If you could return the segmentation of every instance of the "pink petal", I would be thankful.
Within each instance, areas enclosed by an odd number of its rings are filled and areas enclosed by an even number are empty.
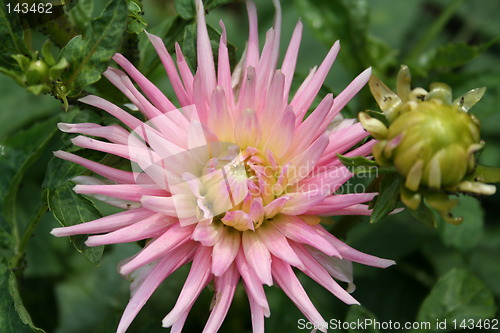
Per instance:
[[[375,140],[371,140],[366,143],[355,149],[343,155],[347,156],[345,157],[363,156],[367,156],[371,154],[373,146],[378,142]]]
[[[130,172],[117,169],[92,161],[71,153],[59,150],[54,152],[54,156],[80,165],[106,178],[118,183],[135,183],[136,180],[134,174]]]
[[[66,123],[58,123],[57,125],[60,130],[67,133],[77,133],[92,136],[97,136],[108,140],[114,143],[127,144],[129,140],[130,133],[121,127],[117,125],[103,126],[97,124],[91,123],[68,124]]]
[[[248,296],[250,307],[251,312],[252,330],[253,333],[264,333],[264,318],[266,311],[266,309],[261,306],[250,294],[248,290],[247,285],[245,285],[245,291]],[[268,317],[269,315],[269,310],[267,309]]]
[[[270,219],[272,218],[279,213],[280,213],[283,208],[288,200],[290,200],[290,197],[286,196],[282,196],[274,200],[264,207],[265,214],[265,218]]]
[[[308,110],[311,104],[322,86],[327,75],[340,49],[340,45],[337,40],[332,47],[317,71],[312,78],[309,84],[302,91],[298,91],[292,100],[290,104],[294,109],[294,111],[297,117],[297,123],[301,122]]]
[[[141,208],[125,211],[80,224],[66,227],[54,228],[51,232],[51,234],[57,237],[62,237],[80,234],[95,234],[109,232],[131,225],[154,215],[154,212]]]
[[[196,247],[192,244],[188,243],[171,252],[169,256],[161,259],[154,267],[135,290],[123,313],[123,314],[117,329],[117,333],[124,333],[143,306],[163,280],[183,265],[187,263],[193,256]]]
[[[182,83],[172,58],[168,52],[162,40],[157,36],[147,33],[146,33],[148,38],[158,54],[167,74],[167,75],[181,106],[191,105],[191,101]]]
[[[180,47],[178,43],[176,41],[175,46],[176,53],[177,59],[177,66],[185,88],[188,96],[192,96],[193,94],[193,84],[194,78],[192,73],[187,63]]]
[[[212,252],[210,247],[199,246],[195,254],[190,271],[175,305],[171,311],[162,321],[163,327],[170,327],[187,311],[188,311],[205,286],[207,285],[211,277],[210,269],[211,265],[211,254]]]
[[[342,258],[345,259],[356,262],[366,265],[375,267],[384,268],[388,267],[396,263],[392,260],[384,259],[380,258],[367,254],[366,254],[354,249],[338,239],[327,231],[320,225],[317,225],[312,227],[321,235],[332,245],[340,252]]]
[[[214,246],[218,242],[222,235],[224,231],[224,226],[220,223],[213,223],[207,220],[204,220],[197,223],[196,227],[192,235],[192,239],[199,242],[205,246]]]
[[[143,207],[156,212],[164,214],[168,216],[177,216],[177,211],[172,197],[156,196],[142,196],[140,200]]]
[[[249,212],[249,214],[254,224],[260,225],[262,223],[265,216],[265,211],[262,202],[262,198],[258,197],[252,200]]]
[[[205,122],[208,116],[209,106],[208,104],[210,100],[209,96],[205,96],[202,76],[200,70],[198,69],[194,77],[193,86],[193,103],[195,104],[197,113],[200,121]]]
[[[351,178],[353,174],[344,166],[341,164],[338,166],[332,166],[333,163],[328,166],[328,170],[323,166],[317,166],[310,176],[305,178],[296,184],[295,187],[290,189],[290,192],[316,192],[324,194],[327,196],[339,189],[343,184]],[[325,171],[319,171],[325,169]]]
[[[372,213],[372,209],[370,209],[368,205],[357,204],[346,208],[337,210],[329,215],[332,216],[353,215],[371,215]]]
[[[289,185],[291,185],[295,183],[309,175],[321,158],[325,150],[329,143],[329,139],[326,133],[321,136],[305,150],[291,159],[287,177]]]
[[[128,159],[131,159],[132,157],[130,154],[129,147],[126,145],[121,145],[109,143],[97,140],[82,136],[78,136],[70,140],[72,143],[83,148],[91,149],[108,153]]]
[[[352,147],[354,142],[358,142],[364,138],[369,135],[363,128],[360,123],[356,123],[356,124],[335,132],[330,133],[330,141],[323,154],[320,161],[320,165],[324,165],[328,164],[332,162],[332,160],[336,160],[336,153],[342,154],[346,151]]]
[[[315,215],[331,216],[331,213],[333,213],[337,210],[341,209],[357,204],[363,203],[372,200],[379,193],[351,193],[353,194],[333,195],[328,197],[322,202],[306,212],[306,214]]]
[[[168,193],[164,189],[151,188],[147,188],[143,186],[127,184],[115,184],[113,185],[76,185],[73,190],[77,193],[82,194],[96,194],[108,196],[125,200],[135,201],[139,201],[143,195],[164,196]]]
[[[227,97],[227,104],[232,108],[234,108],[234,98],[233,94],[231,74],[229,57],[228,53],[227,44],[226,30],[224,25],[222,21],[219,22],[222,32],[220,39],[218,54],[218,85],[222,88],[225,93]]]
[[[249,214],[241,210],[237,210],[233,211],[227,211],[222,219],[221,219],[224,224],[233,227],[238,230],[243,231],[250,229],[250,230],[254,230],[254,224]]]
[[[259,121],[255,111],[251,109],[244,109],[240,115],[235,124],[234,131],[234,135],[236,143],[243,149],[249,146],[255,146],[259,144],[261,131]]]
[[[186,308],[186,309],[171,326],[170,333],[181,333],[186,320],[190,311],[191,311],[192,305],[191,305]]]
[[[259,305],[259,307],[264,308],[266,313],[269,313],[269,307],[266,296],[264,291],[263,286],[255,272],[250,266],[246,258],[245,257],[243,249],[240,250],[236,258],[236,262],[238,270],[244,282],[246,292],[249,298]]]
[[[257,229],[256,232],[259,238],[273,255],[281,259],[287,263],[300,269],[304,269],[303,263],[290,246],[287,240],[283,234],[279,232],[275,225],[276,224],[266,223],[266,224]]]
[[[216,333],[219,329],[223,321],[226,316],[233,298],[240,276],[235,264],[233,263],[221,277],[215,279],[215,290],[214,301],[215,305],[212,310],[205,326],[203,332],[209,333],[211,332]]]
[[[103,235],[91,236],[88,239],[85,243],[88,247],[103,245],[133,242],[145,239],[157,237],[166,231],[168,227],[177,221],[176,219],[159,214],[157,214],[148,218],[129,226],[124,227],[120,229]]]
[[[295,275],[290,265],[277,258],[273,257],[272,270],[273,276],[276,280],[277,283],[285,293],[295,304],[299,309],[311,322],[316,324],[320,329],[321,331],[326,332],[326,328],[323,327],[325,321],[314,306],[302,286],[300,282]]]
[[[305,121],[300,124],[297,129],[296,134],[294,138],[293,151],[296,154],[304,150],[315,140],[324,132],[329,123],[326,122],[325,119],[333,104],[333,99],[332,94],[328,94],[321,102],[318,106]]]
[[[136,269],[149,263],[167,254],[190,240],[190,237],[194,228],[193,226],[182,227],[178,224],[175,224],[159,237],[151,242],[134,257],[120,268],[120,273],[123,275],[127,275]]]
[[[264,104],[267,94],[269,88],[269,84],[275,69],[276,65],[273,55],[275,48],[276,42],[279,47],[279,40],[274,39],[277,37],[273,28],[270,28],[266,34],[266,40],[263,49],[261,57],[258,65],[256,69],[256,88],[255,99],[256,97],[255,105],[260,105],[256,108],[259,112],[259,116],[263,108],[262,107]]]
[[[259,58],[259,51],[258,30],[257,13],[255,4],[251,0],[246,2],[249,24],[249,39],[248,39],[246,55],[244,68],[246,69],[250,66],[256,68],[258,64]]]
[[[302,33],[302,23],[299,21],[296,26],[293,33],[287,50],[282,64],[282,71],[284,75],[285,79],[284,92],[284,102],[287,103],[288,101],[288,96],[292,82],[296,65],[300,44]]]
[[[355,289],[355,286],[353,282],[353,266],[350,260],[335,258],[337,257],[331,257],[313,248],[309,247],[306,249],[323,268],[333,277],[338,280],[348,283],[348,287],[347,291],[352,293]]]
[[[88,95],[78,100],[78,101],[98,108],[103,110],[107,112],[113,116],[118,119],[127,126],[133,130],[137,129],[136,128],[144,126],[144,123],[141,121],[115,105],[100,97],[92,95]]]
[[[235,259],[240,247],[241,239],[240,232],[235,231],[231,230],[224,230],[221,236],[218,240],[213,247],[212,260],[212,273],[217,277],[222,276],[231,265]]]
[[[244,111],[248,109],[255,110],[257,109],[256,96],[256,92],[257,78],[255,68],[251,66],[247,68],[246,75],[242,81],[237,104],[236,109],[239,115]]]
[[[124,83],[124,79],[128,78],[126,74],[122,71],[116,68],[108,67],[106,71],[103,74],[108,80],[111,83],[123,93],[140,111],[141,106],[135,97]]]
[[[281,36],[282,16],[282,12],[280,2],[279,0],[273,0],[273,4],[276,10],[275,17],[273,25],[274,34],[274,38],[273,49],[270,57],[271,59],[271,63],[269,71],[271,75],[277,67],[278,58],[280,54],[280,40]]]
[[[281,214],[292,215],[299,215],[303,214],[310,209],[322,201],[329,192],[326,192],[324,188],[320,189],[314,189],[308,192],[291,193],[286,196],[289,198],[281,210]]]
[[[129,62],[122,54],[117,53],[113,56],[113,60],[115,60],[139,86],[141,89],[157,108],[163,112],[165,112],[176,109],[176,108],[164,94],[152,83]]]
[[[299,217],[280,214],[275,217],[271,220],[266,222],[273,224],[275,228],[281,232],[286,237],[295,242],[309,245],[331,256],[336,256],[340,257],[340,254],[336,247],[322,237],[322,235],[317,232],[315,228],[302,221]]]
[[[255,232],[251,231],[247,231],[242,233],[242,243],[245,256],[246,260],[251,268],[255,271],[261,283],[266,284],[270,286],[274,283],[272,282],[271,269],[271,256],[266,246],[264,245]]]
[[[295,115],[291,109],[292,108],[287,107],[282,114],[282,117],[280,121],[277,126],[269,128],[270,132],[269,139],[267,139],[264,146],[268,149],[279,159],[286,155],[292,143],[295,131]],[[263,124],[264,128],[270,126],[267,124]]]
[[[291,242],[290,245],[297,254],[301,259],[304,264],[305,268],[303,272],[320,284],[338,298],[347,304],[360,304],[354,298],[335,281],[325,269],[302,245]],[[341,259],[331,257],[338,260]]]
[[[207,29],[203,4],[201,0],[197,0],[196,4],[197,12],[197,55],[199,74],[201,78],[203,95],[206,100],[209,100],[212,93],[216,85],[216,77],[215,68],[212,49]]]
[[[264,113],[261,118],[264,125],[270,124],[266,128],[272,128],[271,124],[273,124],[276,120],[280,118],[282,114],[287,103],[284,99],[284,86],[286,78],[284,74],[279,70],[275,70],[269,89],[272,93],[267,95],[265,99]]]
[[[158,121],[164,120],[163,114],[165,114],[157,108],[138,91],[135,87],[132,81],[126,76],[122,78],[122,81],[125,86],[130,92],[135,100],[134,104],[135,104],[146,117],[148,119],[155,125],[157,125]],[[157,129],[162,130],[162,127]]]
[[[335,115],[339,113],[350,100],[363,88],[368,81],[371,75],[371,68],[372,67],[368,68],[356,77],[335,99],[334,107],[333,107],[329,116],[332,120]]]

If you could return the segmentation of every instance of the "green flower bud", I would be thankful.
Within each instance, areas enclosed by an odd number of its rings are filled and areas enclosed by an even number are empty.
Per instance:
[[[402,66],[397,79],[397,94],[392,91],[381,81],[373,75],[369,83],[371,91],[388,122],[388,126],[363,112],[359,114],[359,119],[364,128],[378,141],[373,148],[373,155],[378,164],[385,167],[393,167],[405,180],[400,191],[401,201],[411,209],[416,210],[423,200],[431,207],[440,212],[444,219],[451,223],[459,223],[461,219],[452,217],[449,211],[456,202],[448,199],[448,192],[472,192],[480,194],[491,194],[495,192],[495,187],[481,183],[476,179],[471,179],[476,166],[475,152],[481,149],[484,145],[480,137],[480,123],[468,110],[484,96],[485,88],[474,89],[453,101],[450,86],[443,83],[432,83],[429,92],[422,88],[410,89],[411,77],[408,67]]]
[[[415,170],[418,165],[421,170],[417,172],[419,179],[412,180],[414,187],[407,187],[415,192],[421,184],[438,189],[444,186],[450,186],[460,181],[476,164],[470,165],[468,153],[480,143],[479,127],[469,114],[462,112],[453,106],[441,103],[440,100],[432,99],[419,103],[415,110],[403,113],[392,123],[388,130],[386,140],[391,140],[399,136],[402,137],[399,144],[392,152],[392,159],[397,170],[403,175],[408,175],[411,169]]]
[[[27,86],[35,85],[46,81],[48,77],[48,71],[49,69],[47,65],[44,61],[40,60],[36,60],[31,62],[26,70],[26,80]]]
[[[410,89],[410,83],[411,79],[408,67],[403,66],[398,76],[397,88],[398,94],[394,93],[377,78],[373,76],[370,81],[370,88],[377,102],[390,123],[388,128],[380,121],[370,117],[364,113],[360,113],[360,120],[364,127],[379,141],[374,149],[374,156],[378,163],[385,166],[389,163],[395,167],[400,174],[406,177],[405,188],[416,193],[422,185],[433,189],[439,189],[457,185],[466,175],[474,169],[476,163],[473,153],[482,147],[479,130],[479,122],[474,116],[466,112],[481,98],[484,93],[485,88],[473,90],[457,100],[452,101],[451,89],[448,85],[441,83],[433,83],[429,92],[421,88]]]

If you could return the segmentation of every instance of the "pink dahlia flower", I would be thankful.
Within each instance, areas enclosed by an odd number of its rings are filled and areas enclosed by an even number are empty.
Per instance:
[[[250,34],[244,58],[231,74],[223,22],[216,67],[206,26],[202,1],[197,0],[197,71],[193,76],[180,49],[176,44],[176,64],[158,36],[148,35],[164,66],[177,97],[177,105],[171,101],[120,54],[113,57],[125,72],[111,67],[103,74],[130,99],[147,121],[140,120],[117,106],[97,96],[85,96],[80,102],[102,109],[121,121],[128,129],[115,125],[105,126],[89,123],[58,125],[63,132],[84,134],[72,140],[75,145],[116,155],[132,161],[132,171],[123,171],[62,151],[54,152],[57,157],[80,164],[103,177],[75,177],[75,192],[92,196],[128,210],[90,222],[52,230],[55,236],[92,234],[85,244],[91,246],[148,240],[147,246],[119,267],[121,275],[132,276],[131,297],[116,331],[124,332],[160,283],[180,267],[192,261],[189,274],[174,307],[163,320],[163,327],[172,327],[171,332],[180,332],[191,308],[203,288],[212,281],[215,287],[214,304],[203,332],[216,332],[225,318],[240,278],[249,299],[254,332],[264,332],[264,319],[270,312],[263,286],[277,284],[310,321],[320,326],[325,322],[312,303],[296,276],[294,267],[303,272],[347,304],[358,304],[349,292],[353,290],[352,262],[385,268],[395,262],[362,253],[350,247],[326,231],[319,223],[322,215],[369,215],[370,211],[364,203],[371,200],[377,193],[334,195],[335,191],[353,176],[336,158],[336,153],[345,153],[367,135],[360,124],[340,117],[338,112],[366,83],[370,75],[370,68],[363,72],[336,98],[328,93],[309,117],[305,117],[339,51],[339,42],[334,43],[321,66],[313,68],[289,103],[289,95],[301,38],[302,24],[297,24],[280,69],[276,69],[278,62],[281,18],[278,1],[275,26],[268,31],[262,53],[259,53],[256,8],[252,2],[247,2],[250,26]],[[346,154],[350,156],[367,156],[374,142],[369,142]],[[335,281],[347,282],[347,292]],[[86,136],[100,137],[107,141],[101,141]],[[133,85],[132,78],[143,93]]]

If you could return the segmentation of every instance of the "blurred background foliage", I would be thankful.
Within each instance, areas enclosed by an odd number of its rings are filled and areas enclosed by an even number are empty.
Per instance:
[[[64,6],[53,0],[55,16],[43,18],[41,13],[23,16],[8,12],[18,1],[0,0],[0,73],[1,108],[0,115],[0,256],[0,332],[114,332],[128,298],[128,282],[116,272],[117,263],[139,250],[137,243],[94,249],[85,248],[81,238],[56,238],[48,234],[53,227],[85,221],[117,211],[73,193],[70,178],[86,172],[79,167],[52,158],[52,150],[72,150],[68,135],[57,132],[56,122],[113,122],[106,114],[79,104],[77,98],[88,93],[97,94],[119,104],[127,103],[116,89],[100,77],[115,52],[122,52],[171,98],[173,92],[156,55],[144,36],[143,29],[161,36],[171,52],[177,40],[192,66],[195,62],[194,1],[140,0],[74,1]],[[482,123],[482,134],[486,147],[479,158],[482,164],[500,166],[500,66],[500,20],[500,2],[480,0],[371,0],[282,0],[283,15],[282,46],[287,44],[298,19],[305,25],[296,78],[297,83],[306,76],[310,68],[320,63],[335,40],[341,39],[341,54],[321,91],[338,93],[362,70],[369,66],[392,88],[400,63],[409,65],[414,76],[414,86],[428,87],[431,82],[440,81],[450,84],[458,96],[473,88],[487,86],[486,95],[473,111]],[[347,306],[302,275],[301,280],[325,319],[353,320],[371,318],[381,321],[424,321],[497,318],[500,301],[500,218],[498,207],[500,195],[481,198],[460,197],[456,214],[465,218],[460,226],[439,223],[436,229],[418,221],[406,211],[371,224],[367,218],[324,219],[331,231],[359,250],[398,261],[397,265],[384,270],[355,265],[356,297],[363,306]],[[220,31],[217,23],[222,18],[227,28],[233,62],[241,56],[247,37],[247,22],[244,1],[206,0],[212,45],[217,46]],[[184,267],[163,283],[136,319],[129,332],[164,332],[159,322],[174,304],[188,270]],[[272,313],[266,321],[266,332],[296,332],[302,315],[278,288],[266,288]],[[250,315],[243,289],[239,288],[221,332],[251,332]],[[211,292],[205,289],[190,315],[185,332],[200,332],[208,316]],[[257,0],[261,41],[273,21],[275,10],[270,0]],[[366,87],[348,106],[344,115],[353,116],[360,110],[377,108]],[[78,151],[96,160],[110,157]]]

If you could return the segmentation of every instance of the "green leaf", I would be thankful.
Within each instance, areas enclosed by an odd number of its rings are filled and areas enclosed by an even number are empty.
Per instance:
[[[442,321],[446,320],[447,324],[447,330],[435,330],[442,332],[453,330],[452,320],[461,321],[471,319],[476,320],[490,318],[494,316],[495,310],[494,298],[492,292],[477,278],[467,270],[462,270],[454,269],[438,280],[422,304],[417,317],[417,321],[421,322],[428,321],[435,324],[437,320]],[[422,330],[414,332],[422,332]]]
[[[381,331],[373,326],[358,327],[357,323],[360,322],[362,323],[373,322],[377,320],[376,316],[371,312],[365,308],[357,305],[354,305],[350,307],[345,319],[345,322],[352,322],[356,323],[355,328],[350,327],[347,331],[349,333],[376,333]]]
[[[488,183],[496,183],[500,182],[500,168],[496,167],[492,167],[481,165],[477,165],[472,177],[474,179],[481,182]]]
[[[55,217],[63,226],[67,226],[81,223],[96,219],[102,216],[92,202],[88,199],[75,193],[72,189],[74,185],[70,179],[79,175],[92,174],[89,170],[77,164],[59,158],[53,157],[49,163],[45,178],[41,187],[46,191],[46,196],[49,207]],[[89,248],[84,243],[86,236],[73,236],[69,238],[79,252],[82,252],[90,261],[98,263],[102,255],[103,247],[97,247]],[[63,122],[92,122],[99,123],[99,119],[96,114],[88,110],[82,111],[76,109],[61,116]],[[98,161],[102,153],[89,150],[84,150],[80,153],[83,157]]]
[[[209,11],[217,7],[228,4],[234,2],[234,0],[208,0],[204,2],[204,6],[206,11]]]
[[[143,12],[141,7],[137,3],[132,0],[128,0],[128,15],[127,32],[137,34],[141,32],[146,29],[147,23],[143,17]]]
[[[379,111],[369,110],[367,110],[363,111],[369,115],[369,116],[378,120],[388,127],[389,127],[389,123],[384,113]]]
[[[193,23],[185,27],[182,48],[183,53],[186,60],[190,66],[192,70],[197,68],[197,52],[196,54],[197,42],[196,43],[197,32],[196,23]]]
[[[126,28],[127,14],[127,5],[125,0],[110,0],[99,17],[92,21],[85,39],[80,36],[75,37],[61,50],[60,57],[66,59],[70,65],[69,69],[63,74],[63,82],[69,89],[68,96],[73,97],[77,96],[84,87],[96,82],[100,79],[102,73],[107,67],[110,59],[117,51],[120,45]]]
[[[434,232],[431,239],[425,242],[421,243],[421,249],[422,253],[432,266],[436,276],[442,276],[454,269],[461,268],[467,268],[467,265],[462,254],[454,249],[445,245]],[[418,223],[413,223],[416,225],[423,225]]]
[[[378,167],[377,163],[373,160],[368,159],[362,156],[351,157],[347,157],[337,153],[337,157],[341,162],[342,164],[348,168],[351,173],[356,174],[378,174]]]
[[[17,70],[19,69],[16,62],[12,57],[12,55],[20,54],[25,55],[29,55],[30,53],[24,44],[23,39],[23,30],[20,25],[17,15],[13,14],[7,14],[4,0],[0,0],[0,66],[7,70]]]
[[[3,171],[0,183],[0,200],[4,202],[3,209],[4,216],[13,232],[16,240],[18,236],[18,224],[16,214],[16,204],[17,194],[19,187],[27,169],[38,159],[40,155],[57,131],[55,124],[57,118],[51,118],[43,122],[37,123],[28,129],[4,140],[0,144],[0,155],[2,155],[0,162],[0,169]]]
[[[340,154],[337,154],[338,159],[341,161],[344,166],[349,167],[353,167],[364,166],[366,167],[377,166],[377,163],[374,161],[362,156],[350,157],[344,156]]]
[[[498,282],[498,278],[500,275],[500,262],[498,259],[498,255],[500,252],[500,246],[484,247],[485,239],[481,243],[483,246],[474,249],[470,257],[470,267],[493,291],[497,297],[500,297],[500,285]],[[500,239],[500,230],[496,229],[497,230],[489,230],[489,234],[497,240]]]
[[[428,71],[433,70],[439,70],[450,69],[464,65],[479,55],[494,44],[500,41],[500,38],[496,38],[488,42],[478,45],[469,45],[463,42],[449,43],[445,45],[435,48],[423,55],[420,59],[421,66]]]
[[[175,8],[180,17],[181,17],[186,20],[189,20],[195,17],[196,17],[196,9],[195,0],[175,0]]]
[[[437,221],[437,214],[434,214],[432,210],[429,208],[425,202],[422,202],[416,210],[408,209],[413,216],[419,221],[424,223],[425,224],[434,228],[437,227],[438,222]]]
[[[60,311],[59,332],[115,332],[123,308],[129,297],[129,282],[116,273],[116,266],[126,257],[132,256],[140,250],[136,243],[122,244],[118,247],[113,247],[103,258],[99,265],[95,266],[88,262],[80,262],[75,266],[75,258],[68,264],[72,266],[72,274],[55,286],[55,294]],[[135,332],[131,328],[129,332]],[[147,329],[142,332],[149,332]]]
[[[459,200],[457,207],[453,209],[453,216],[463,216],[463,223],[455,225],[446,222],[441,219],[438,219],[438,232],[444,244],[451,246],[462,251],[466,251],[474,248],[483,234],[484,218],[483,211],[480,204],[477,199],[463,195]]]
[[[47,64],[47,65],[52,66],[56,65],[56,61],[52,53],[53,42],[49,39],[47,39],[44,43],[42,47],[41,52],[42,57]]]
[[[370,35],[368,30],[369,26],[369,10],[368,1],[364,0],[337,0],[319,1],[295,0],[294,2],[305,21],[321,41],[328,47],[332,45],[335,40],[339,40],[343,43],[343,51],[340,55],[345,63],[352,69],[359,72],[370,66],[376,66],[376,69],[381,71],[389,65],[395,63],[395,52],[390,49],[386,44]]]
[[[90,22],[93,8],[93,0],[79,0],[73,8],[69,11],[69,15],[71,20],[81,33],[82,32],[86,31],[87,27]]]
[[[175,0],[175,8],[177,12],[182,18],[186,20],[190,20],[196,17],[196,0]],[[228,4],[233,2],[235,0],[208,0],[203,3],[205,11],[209,11],[219,6]]]
[[[403,181],[402,177],[395,173],[393,174],[387,174],[383,176],[380,187],[379,194],[376,198],[376,201],[370,221],[371,223],[375,223],[379,221],[386,216],[395,209],[399,200],[400,191],[400,187]]]
[[[19,286],[15,274],[11,271],[8,282],[9,287],[9,291],[14,303],[14,307],[22,322],[27,325],[35,332],[39,332],[43,333],[44,330],[37,328],[34,324],[31,318],[22,301],[19,291]]]
[[[8,269],[6,265],[0,261],[0,332],[13,332],[17,333],[32,332],[36,332],[43,333],[44,331],[33,324],[32,320],[25,308],[20,297],[16,278],[14,273]]]
[[[94,220],[103,217],[91,201],[81,195],[77,194],[73,191],[74,184],[69,181],[54,190],[47,190],[47,200],[50,209],[62,226],[70,226]],[[79,252],[83,253],[91,262],[98,263],[101,259],[104,247],[103,246],[95,247],[87,247],[84,243],[88,237],[84,235],[80,235],[70,237],[71,241]]]

